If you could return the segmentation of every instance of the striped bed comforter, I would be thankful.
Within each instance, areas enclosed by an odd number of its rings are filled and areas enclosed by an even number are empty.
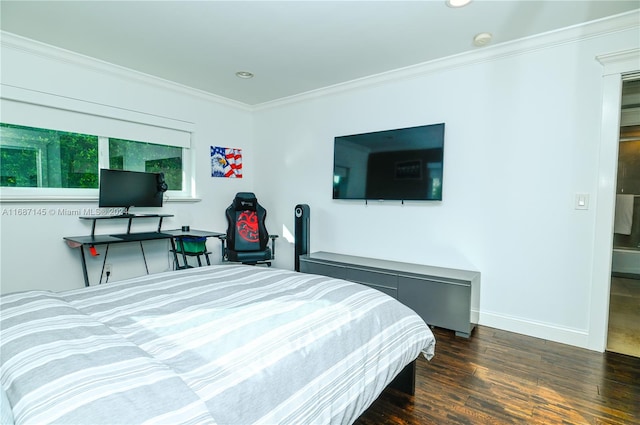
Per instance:
[[[434,355],[435,337],[419,316],[387,295],[361,285],[327,277],[282,270],[236,265],[222,265],[150,275],[110,284],[59,293],[32,291],[2,296],[0,329],[1,383],[16,423],[97,424],[351,424],[376,398],[397,373],[421,353],[429,358]]]

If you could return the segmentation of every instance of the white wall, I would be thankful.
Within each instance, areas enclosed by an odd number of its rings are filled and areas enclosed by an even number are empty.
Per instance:
[[[608,282],[593,282],[592,269],[602,101],[602,66],[594,59],[600,54],[638,47],[640,38],[637,23],[632,29],[608,32],[574,42],[575,31],[543,37],[537,44],[530,40],[519,46],[501,46],[468,56],[467,60],[456,58],[397,73],[397,78],[371,78],[371,84],[362,82],[267,105],[254,112],[256,148],[259,158],[257,174],[273,177],[256,181],[256,189],[277,223],[293,232],[293,207],[300,202],[311,205],[311,251],[326,251],[440,266],[478,270],[482,273],[480,320],[482,324],[585,347],[589,345],[589,325],[591,285],[608,285]],[[333,136],[427,124],[445,122],[445,157],[442,202],[421,203],[332,201]],[[279,265],[293,267],[292,246],[281,244]],[[575,196],[579,193],[590,194],[591,207],[587,210],[574,209]]]
[[[160,212],[176,215],[164,222],[163,229],[177,228],[183,225],[223,232],[226,228],[224,211],[237,191],[250,190],[253,184],[255,158],[251,131],[252,117],[247,108],[171,84],[24,40],[3,34],[2,45],[2,91],[11,86],[31,90],[36,99],[38,92],[74,99],[75,103],[87,102],[130,111],[192,122],[192,150],[196,160],[196,195],[201,202],[167,202]],[[90,234],[90,222],[78,220],[77,212],[97,207],[97,198],[86,202],[58,202],[0,203],[3,213],[0,217],[1,241],[0,260],[1,264],[0,285],[3,293],[32,289],[61,290],[82,287],[83,283],[79,252],[66,246],[62,237]],[[210,145],[243,148],[245,177],[237,180],[210,177],[209,149]],[[112,281],[146,273],[138,244],[121,244],[110,246],[107,262],[113,265]],[[145,252],[151,272],[170,270],[167,241],[145,242]],[[94,284],[99,278],[105,246],[99,246],[100,257],[88,258],[90,279]],[[126,220],[109,226],[99,223],[97,232],[125,232]],[[11,215],[21,208],[44,208],[48,215]],[[154,220],[135,221],[136,230],[153,230],[157,224]],[[208,246],[213,252],[213,261],[218,263],[221,244],[215,239],[209,241]]]

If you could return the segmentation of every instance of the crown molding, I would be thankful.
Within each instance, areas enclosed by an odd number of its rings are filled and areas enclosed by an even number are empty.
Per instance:
[[[161,78],[84,55],[27,38],[15,34],[0,30],[0,43],[2,47],[24,52],[51,60],[74,65],[90,71],[97,72],[146,84],[156,87],[169,90],[235,108],[250,111],[251,107],[244,103],[236,101]]]
[[[631,71],[635,76],[640,68],[640,48],[636,48],[634,49],[629,49],[624,51],[605,54],[597,56],[596,59],[604,68],[604,75],[617,74],[626,74],[631,69],[636,71]]]
[[[640,8],[633,11],[512,41],[484,47],[479,49],[382,73],[255,105],[250,105],[127,68],[23,37],[4,31],[0,31],[0,44],[4,47],[22,51],[49,59],[82,67],[89,70],[135,81],[250,112],[281,106],[319,97],[382,84],[392,81],[415,78],[429,74],[485,62],[493,61],[534,51],[547,49],[566,44],[574,43],[591,38],[632,29],[640,29]],[[606,60],[606,55],[598,56],[598,61]]]
[[[252,106],[254,111],[276,107],[333,94],[379,85],[389,82],[415,78],[430,74],[481,63],[494,61],[535,51],[548,49],[563,45],[575,43],[592,38],[633,29],[640,29],[640,8],[633,11],[528,37],[512,41],[484,47],[479,49],[394,70],[369,76],[354,80],[268,102]]]

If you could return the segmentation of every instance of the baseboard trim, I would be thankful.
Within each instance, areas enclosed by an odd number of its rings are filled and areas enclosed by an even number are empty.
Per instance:
[[[522,334],[529,336],[588,349],[592,349],[588,346],[588,331],[584,329],[577,329],[565,327],[543,322],[534,321],[518,317],[492,312],[481,311],[479,314],[479,325],[490,327]]]

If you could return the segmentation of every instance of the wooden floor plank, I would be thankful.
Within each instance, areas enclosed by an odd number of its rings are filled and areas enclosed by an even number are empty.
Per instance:
[[[506,424],[539,424],[640,425],[640,358],[613,353],[600,353],[491,328],[478,326],[470,338],[456,337],[453,332],[437,328],[433,329],[436,339],[436,356],[430,361],[418,358],[415,396],[408,396],[392,389],[386,390],[372,406],[356,421],[355,425]]]

